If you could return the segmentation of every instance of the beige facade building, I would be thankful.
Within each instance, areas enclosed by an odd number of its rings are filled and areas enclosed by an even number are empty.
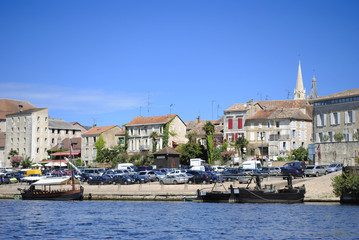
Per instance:
[[[105,142],[105,148],[109,148],[115,146],[119,144],[118,139],[116,136],[122,129],[118,126],[116,125],[112,125],[114,126],[109,126],[99,127],[95,126],[83,134],[82,133],[81,150],[81,157],[84,162],[85,162],[86,166],[93,164],[96,158],[97,152],[96,145],[95,145],[98,140],[101,134]]]
[[[358,157],[359,149],[359,89],[353,89],[318,98],[310,101],[313,105],[313,137],[316,148],[316,161],[317,163],[326,165],[334,162],[338,162],[353,165],[355,157]]]
[[[255,103],[253,107],[255,113],[246,120],[247,140],[249,141],[248,152],[248,156],[267,157],[275,161],[279,157],[286,157],[291,151],[300,147],[307,148],[311,142],[312,130],[312,107],[308,104],[306,100],[280,100],[276,101],[260,101]]]
[[[212,123],[214,125],[215,129],[213,135],[215,143],[223,143],[223,118],[222,118],[218,120],[200,120],[200,117],[196,117],[198,118],[194,121],[186,121],[185,123],[187,127],[186,130],[187,134],[191,133],[195,133],[196,136],[194,140],[196,143],[200,142],[203,146],[207,144],[206,139],[206,134],[203,128],[208,121]]]
[[[174,147],[178,145],[186,142],[186,126],[184,122],[180,119],[178,115],[173,115],[169,114],[164,116],[142,117],[137,117],[127,124],[126,125],[126,130],[129,137],[128,142],[128,146],[127,153],[136,153],[149,151],[152,152],[152,144],[153,140],[151,136],[151,132],[156,132],[159,136],[157,140],[156,138],[157,146],[156,152],[164,147]],[[165,128],[168,124],[168,146],[163,146],[163,143],[166,132],[165,133]]]

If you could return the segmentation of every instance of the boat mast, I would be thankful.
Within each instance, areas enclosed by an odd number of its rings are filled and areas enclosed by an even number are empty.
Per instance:
[[[75,190],[75,185],[74,174],[74,169],[75,171],[74,167],[71,172],[71,173],[72,189]],[[69,145],[70,151],[70,162],[72,163],[73,158],[72,155],[72,146],[71,139],[69,139],[69,143],[70,147]],[[71,163],[70,165],[72,165]]]

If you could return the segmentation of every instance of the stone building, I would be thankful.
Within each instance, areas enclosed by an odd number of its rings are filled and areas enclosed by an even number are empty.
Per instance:
[[[358,134],[359,130],[359,88],[337,93],[311,100],[310,101],[313,105],[313,139],[315,143],[316,151],[316,163],[327,165],[334,162],[353,164],[354,158],[358,156],[359,146],[359,138]]]
[[[16,150],[20,156],[26,157],[30,157],[31,160],[36,163],[48,159],[48,150],[53,148],[67,138],[77,138],[81,136],[81,130],[61,119],[52,119],[49,117],[47,108],[36,108],[22,111],[6,115],[6,148],[5,146],[6,165],[10,167],[10,161],[7,156],[11,149]]]
[[[302,147],[307,148],[311,142],[312,130],[312,108],[306,100],[278,100],[276,101],[258,101],[253,106],[253,115],[247,118],[246,125],[247,139],[249,142],[247,154],[250,156],[266,157],[275,160],[279,157],[286,157],[290,151]]]
[[[156,138],[157,146],[156,152],[164,147],[174,147],[178,145],[186,142],[186,124],[182,121],[178,115],[173,115],[169,114],[164,116],[142,117],[136,117],[126,125],[126,129],[129,137],[128,142],[128,147],[127,152],[129,153],[152,152],[152,146],[153,140],[151,136],[151,132],[155,132],[159,135],[157,139]],[[164,138],[168,138],[168,145],[163,147]],[[168,126],[168,132],[164,129]]]
[[[116,138],[116,134],[120,132],[122,130],[119,126],[115,125],[111,126],[109,126],[99,127],[95,126],[83,134],[82,133],[81,148],[81,153],[82,159],[85,163],[86,166],[93,164],[95,160],[97,155],[96,142],[99,138],[101,134],[103,138],[103,139],[106,143],[105,144],[105,148],[109,148],[118,145],[118,138]]]
[[[36,108],[35,106],[28,102],[24,101],[15,100],[9,99],[0,99],[0,167],[5,167],[5,162],[6,156],[5,156],[6,134],[6,115],[14,113],[25,110]]]

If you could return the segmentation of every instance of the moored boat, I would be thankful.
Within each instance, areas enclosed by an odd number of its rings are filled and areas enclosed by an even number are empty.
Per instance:
[[[83,195],[84,189],[81,185],[76,189],[75,185],[72,181],[70,176],[66,177],[58,177],[42,179],[34,183],[32,183],[28,189],[22,189],[18,188],[21,194],[23,200],[83,200]]]
[[[248,184],[246,188],[235,188],[231,185],[228,190],[220,191],[212,189],[211,191],[203,191],[197,190],[197,201],[204,202],[219,202],[242,203],[299,203],[304,201],[305,190],[305,186],[297,187],[292,187],[292,179],[290,175],[287,178],[288,183],[286,187],[281,189],[276,190],[275,186],[271,184],[267,185],[262,189],[261,184],[260,175],[253,175]],[[255,181],[256,185],[254,189],[250,189],[249,186],[252,181]]]

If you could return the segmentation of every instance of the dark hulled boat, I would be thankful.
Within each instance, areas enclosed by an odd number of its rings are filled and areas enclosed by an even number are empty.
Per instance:
[[[34,183],[27,189],[18,189],[20,192],[23,200],[58,200],[62,201],[67,200],[83,200],[83,195],[84,189],[81,185],[77,190],[72,182],[70,177],[58,177],[60,178],[54,177],[56,178],[50,178],[42,179]],[[66,189],[66,185],[70,187],[69,189]]]
[[[275,188],[273,185],[265,185],[265,189],[261,187],[261,181],[259,175],[253,175],[248,184],[246,188],[233,188],[232,184],[228,190],[220,191],[214,190],[214,188],[209,192],[197,190],[197,201],[204,202],[212,202],[247,203],[300,203],[304,201],[305,190],[305,186],[292,188],[292,180],[291,175],[287,177],[288,184],[285,188],[277,190]],[[254,189],[249,189],[249,184],[253,181],[255,181],[256,185]]]

